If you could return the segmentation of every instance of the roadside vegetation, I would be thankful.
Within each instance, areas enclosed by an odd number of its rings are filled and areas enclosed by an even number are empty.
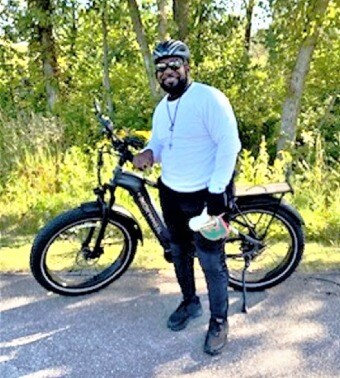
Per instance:
[[[33,148],[30,154],[27,149],[18,161],[16,170],[9,179],[8,184],[3,190],[0,203],[2,214],[0,220],[1,237],[0,244],[0,271],[27,271],[30,246],[36,233],[47,221],[63,211],[95,198],[92,190],[96,185],[96,147],[88,148],[86,152],[75,146],[69,148],[66,152],[59,155],[51,151],[51,140],[45,141],[39,138],[38,145]],[[285,198],[298,209],[304,219],[307,244],[302,270],[340,269],[340,236],[339,231],[340,223],[339,214],[340,204],[339,171],[325,163],[322,152],[323,148],[320,142],[310,148],[311,156],[296,164],[290,180],[295,194],[288,194]],[[288,154],[270,164],[265,140],[263,139],[256,159],[249,150],[243,149],[239,159],[236,185],[255,185],[285,181],[287,168],[293,165],[292,157]],[[117,202],[131,210],[142,226],[145,239],[144,245],[138,248],[135,266],[145,268],[165,268],[169,265],[163,260],[162,251],[135,205],[126,192],[118,191]],[[116,158],[107,155],[105,160],[104,177],[108,180]],[[159,173],[159,167],[148,172],[148,177],[155,179]],[[32,125],[36,125],[47,120],[33,118]],[[157,193],[154,189],[152,193],[157,203]],[[15,124],[11,123],[10,132],[14,132]]]
[[[285,197],[304,217],[307,245],[302,269],[340,269],[340,97],[339,93],[340,51],[340,10],[335,0],[283,1],[243,1],[242,9],[236,10],[235,2],[196,0],[184,1],[64,1],[58,0],[21,2],[5,0],[5,7],[0,6],[0,61],[6,62],[0,66],[0,270],[5,271],[27,271],[29,250],[34,236],[46,222],[60,212],[94,198],[92,190],[96,185],[96,151],[102,141],[93,112],[93,99],[97,97],[112,117],[120,133],[138,133],[148,137],[153,108],[162,95],[155,83],[151,61],[151,51],[157,40],[171,37],[184,39],[192,50],[191,71],[194,79],[217,87],[228,96],[237,116],[243,147],[238,164],[237,186],[285,181],[287,170],[295,193]],[[125,193],[120,193],[118,201],[133,211],[145,231],[146,242],[138,251],[135,266],[146,268],[167,266],[162,257],[162,253],[137,210]],[[115,160],[106,156],[105,175],[109,176]],[[156,177],[160,168],[155,168],[149,175]]]

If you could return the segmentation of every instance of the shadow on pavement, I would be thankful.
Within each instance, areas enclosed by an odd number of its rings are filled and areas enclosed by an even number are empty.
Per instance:
[[[177,306],[180,300],[177,285],[172,272],[142,271],[129,271],[117,281],[98,293],[79,297],[65,297],[45,292],[29,275],[4,275],[1,279],[1,303],[0,376],[8,378],[21,377],[178,377],[230,377],[237,374],[243,377],[334,376],[340,371],[339,339],[340,289],[340,274],[336,272],[327,276],[297,274],[277,287],[265,292],[248,294],[249,314],[241,314],[242,294],[230,291],[230,332],[228,346],[222,355],[213,358],[204,354],[202,348],[209,318],[208,303],[204,281],[201,275],[196,279],[204,310],[204,315],[190,323],[186,329],[180,332],[172,332],[165,327],[169,315]]]

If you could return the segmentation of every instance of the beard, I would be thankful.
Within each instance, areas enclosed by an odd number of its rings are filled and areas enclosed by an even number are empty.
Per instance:
[[[163,81],[160,84],[163,90],[170,94],[172,96],[177,96],[182,94],[185,90],[188,84],[188,80],[187,76],[183,77],[181,77],[183,76],[179,77],[176,84],[174,83],[165,84]]]

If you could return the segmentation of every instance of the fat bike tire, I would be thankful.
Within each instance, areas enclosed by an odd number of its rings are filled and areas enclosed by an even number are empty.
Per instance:
[[[282,206],[276,207],[270,206],[263,204],[255,204],[252,206],[239,207],[240,212],[233,215],[230,222],[232,226],[244,233],[262,241],[263,246],[251,260],[245,276],[245,284],[247,291],[261,291],[275,286],[287,279],[296,269],[302,257],[305,243],[304,235],[301,222],[286,208]],[[240,253],[253,248],[250,244],[247,245],[237,237],[232,237],[226,242],[225,249],[229,274],[229,286],[239,291],[243,289],[242,276],[242,271],[244,267],[244,258],[240,257]]]
[[[125,218],[114,212],[110,212],[107,226],[101,244],[100,253],[94,256],[93,249],[102,221],[102,215],[100,209],[92,209],[86,212],[80,207],[61,214],[48,223],[38,234],[32,246],[30,257],[30,269],[37,282],[47,290],[63,295],[72,296],[88,294],[100,290],[119,278],[128,268],[134,259],[138,241],[136,233],[131,223]]]

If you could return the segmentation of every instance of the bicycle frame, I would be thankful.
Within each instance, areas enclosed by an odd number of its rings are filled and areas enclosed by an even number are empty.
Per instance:
[[[99,188],[94,190],[97,195],[102,206],[103,218],[102,228],[97,240],[98,249],[107,224],[108,209],[112,207],[115,202],[115,191],[118,186],[128,191],[144,217],[155,236],[164,250],[166,255],[171,256],[170,241],[170,236],[168,231],[161,216],[156,209],[148,192],[146,185],[156,188],[158,187],[157,183],[134,173],[124,171],[120,160],[113,172],[113,176],[109,184],[101,185],[100,172],[98,174]],[[228,222],[230,215],[239,214],[250,230],[252,227],[247,220],[238,206],[237,201],[241,202],[247,197],[251,201],[264,201],[273,205],[278,209],[282,202],[284,195],[288,192],[292,192],[292,187],[288,184],[282,184],[278,187],[272,184],[268,184],[260,187],[254,187],[246,188],[246,191],[237,188],[233,199],[234,205],[230,213],[226,213],[225,218]],[[262,247],[261,241],[249,235],[237,232],[238,237],[253,245],[256,249]],[[252,254],[249,250],[248,252],[242,252],[237,255],[227,255],[227,257],[246,257]],[[108,206],[104,200],[104,193],[108,189],[111,195]],[[99,172],[103,161],[100,155],[99,162]],[[273,194],[279,194],[278,198],[273,196]],[[268,229],[272,221],[270,221],[266,229]],[[274,212],[272,220],[276,213]]]
[[[99,146],[97,168],[98,186],[93,190],[98,200],[83,203],[79,206],[59,215],[41,230],[35,239],[30,256],[30,264],[34,277],[44,288],[66,295],[78,295],[96,291],[116,280],[127,270],[134,258],[138,245],[138,241],[143,242],[143,231],[135,218],[128,208],[121,207],[116,202],[116,189],[127,191],[143,216],[155,237],[164,249],[164,258],[171,263],[171,240],[161,214],[159,214],[152,198],[151,187],[158,188],[158,184],[123,168],[126,163],[136,161],[132,151],[144,149],[144,143],[139,137],[127,136],[122,138],[114,133],[114,126],[111,120],[104,116],[97,105],[96,115],[101,125],[101,130],[111,143],[103,143]],[[234,289],[243,291],[243,309],[246,313],[246,291],[248,287],[255,291],[272,287],[289,277],[300,262],[304,247],[303,220],[297,211],[282,199],[284,194],[293,190],[287,183],[252,186],[240,191],[245,188],[234,188],[233,180],[226,189],[229,201],[224,218],[230,225],[230,232],[225,241],[232,244],[227,248],[230,265],[230,284]],[[118,157],[110,180],[103,183],[101,179],[104,152]],[[67,256],[65,267],[54,266],[54,256],[50,259],[47,255],[62,257]],[[274,261],[270,266],[257,257],[266,252],[272,245],[275,250],[269,250],[268,259]],[[255,275],[246,280],[246,272],[251,262],[259,262],[252,271]],[[273,223],[274,219],[278,222],[269,238],[264,235]],[[195,257],[197,251],[189,250],[190,256]],[[241,277],[240,272],[242,260],[245,260]],[[67,242],[60,248],[59,241]],[[278,248],[279,255],[277,260],[275,248]],[[278,227],[278,238],[275,237]],[[79,248],[74,248],[77,242]]]
[[[161,216],[156,209],[153,203],[146,186],[147,185],[157,188],[157,183],[139,176],[131,172],[126,172],[119,166],[114,170],[114,174],[110,184],[111,200],[110,199],[111,207],[115,201],[114,194],[116,188],[120,187],[128,191],[144,217],[155,236],[165,251],[165,253],[170,252],[169,234]]]
[[[110,209],[115,201],[114,193],[116,188],[120,187],[128,191],[144,217],[162,247],[163,247],[166,254],[171,252],[170,245],[170,236],[161,216],[157,211],[152,201],[148,191],[146,185],[156,188],[158,187],[157,183],[142,177],[134,173],[123,171],[121,166],[118,166],[114,171],[113,178],[108,186],[111,196],[109,203]],[[238,233],[241,238],[251,243],[255,246],[259,247],[261,246],[261,242],[250,236],[242,233]],[[242,212],[238,210],[238,206],[235,206],[235,210],[242,215]],[[103,222],[103,228],[106,228],[107,220]],[[242,253],[237,256],[240,257],[245,257]],[[234,254],[228,257],[236,257]],[[103,209],[104,218],[106,213]],[[280,201],[279,199],[278,204],[279,206]]]
[[[128,161],[133,162],[133,153],[129,150],[129,146],[140,150],[144,145],[139,141],[134,138],[127,137],[122,140],[113,133],[114,128],[112,123],[109,119],[105,119],[97,109],[97,117],[103,127],[103,132],[110,138],[113,149],[117,152],[119,157],[118,164],[113,173],[113,177],[109,184],[101,185],[100,171],[103,163],[102,156],[103,150],[99,150],[98,168],[98,178],[99,188],[95,189],[98,198],[98,202],[102,208],[103,219],[99,233],[93,253],[94,256],[100,256],[102,250],[100,246],[109,218],[109,213],[115,202],[115,191],[117,187],[121,187],[129,192],[151,229],[157,239],[164,249],[164,257],[168,262],[172,262],[172,258],[169,235],[166,227],[161,217],[156,210],[147,191],[146,184],[157,188],[157,184],[138,175],[130,172],[123,171],[122,167]],[[225,214],[225,218],[228,222],[233,215],[240,214],[248,229],[252,230],[251,235],[242,233],[235,229],[233,229],[236,234],[238,239],[242,241],[242,247],[239,254],[235,254],[229,258],[244,258],[244,267],[242,272],[243,294],[243,311],[246,312],[246,294],[245,275],[251,261],[265,246],[262,240],[257,239],[256,234],[253,228],[249,223],[238,206],[238,202],[242,203],[247,196],[250,202],[255,201],[265,201],[267,205],[274,207],[275,211],[266,229],[268,229],[280,206],[285,193],[292,190],[289,184],[289,190],[278,188],[270,188],[266,185],[261,187],[260,193],[257,188],[256,193],[247,191],[243,196],[235,192],[231,201],[230,212]],[[111,193],[108,203],[104,201],[104,197],[107,190]],[[273,194],[280,194],[280,198],[276,198]]]
[[[103,148],[99,149],[97,172],[99,188],[95,189],[95,193],[98,197],[98,202],[102,205],[103,220],[101,229],[97,241],[95,250],[100,251],[100,245],[108,220],[108,212],[112,207],[115,201],[114,193],[117,187],[121,187],[127,190],[134,200],[150,227],[156,237],[166,252],[171,252],[170,249],[169,235],[163,221],[153,205],[145,185],[147,184],[153,187],[157,187],[157,184],[130,172],[125,172],[122,168],[125,163],[134,159],[129,147],[142,148],[142,144],[134,138],[119,139],[113,132],[114,128],[110,119],[104,118],[100,111],[98,104],[96,104],[96,114],[99,121],[103,127],[103,133],[107,135],[111,142],[113,149],[119,153],[119,159],[117,167],[113,172],[113,177],[109,184],[101,184],[100,170],[103,164]],[[262,246],[262,242],[250,236],[238,232],[239,237],[257,247]],[[107,189],[110,191],[111,197],[109,201],[109,206],[104,200],[104,196]],[[282,190],[275,193],[281,193],[281,197],[278,201],[278,207],[284,194]],[[237,206],[232,208],[242,215]],[[225,215],[228,221],[229,213]]]

